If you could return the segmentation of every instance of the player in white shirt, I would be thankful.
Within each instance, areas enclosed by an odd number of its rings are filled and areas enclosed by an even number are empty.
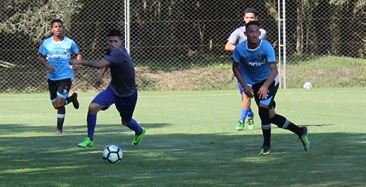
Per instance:
[[[252,8],[246,8],[243,13],[243,17],[244,25],[238,28],[233,32],[230,35],[225,46],[225,51],[231,52],[234,51],[236,45],[239,43],[247,40],[247,38],[244,33],[245,31],[245,24],[251,21],[253,21],[257,20],[258,13],[256,9]],[[248,129],[252,130],[253,128],[254,130],[254,114],[250,106],[251,106],[251,99],[245,95],[242,87],[239,83],[237,84],[241,97],[241,102],[240,117],[235,127],[236,130],[241,131],[244,129],[245,123],[245,119],[248,118],[247,125],[248,123]],[[260,30],[260,34],[259,38],[264,39],[266,35],[266,31],[265,30],[261,28]]]

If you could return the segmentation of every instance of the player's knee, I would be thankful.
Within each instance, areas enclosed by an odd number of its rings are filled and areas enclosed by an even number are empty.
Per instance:
[[[250,104],[250,97],[246,96],[246,94],[242,95],[242,102],[246,104]]]
[[[270,114],[268,107],[263,106],[259,106],[259,112],[258,112],[262,122],[262,124],[270,124],[270,116],[269,112]]]
[[[274,109],[274,108],[270,109],[269,108],[269,113],[270,119],[274,117],[276,114],[275,110]]]
[[[96,113],[101,109],[101,106],[100,105],[95,103],[91,103],[88,108],[88,112],[91,113],[95,114]]]
[[[54,108],[57,109],[61,107],[64,107],[64,100],[62,99],[57,99],[52,103]]]

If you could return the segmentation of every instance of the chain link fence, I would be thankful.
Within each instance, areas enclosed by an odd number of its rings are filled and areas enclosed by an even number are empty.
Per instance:
[[[267,39],[273,44],[277,51],[283,39],[278,27],[278,21],[284,21],[278,17],[278,1],[225,1],[221,0],[209,1],[191,1],[175,0],[169,1],[155,0],[130,1],[130,53],[134,60],[137,71],[137,82],[140,90],[228,89],[234,88],[235,83],[232,79],[230,55],[224,51],[224,46],[229,35],[237,27],[242,25],[241,14],[243,9],[249,7],[256,8],[259,12],[259,19],[267,33]],[[362,0],[349,2],[345,4],[336,4],[331,1],[300,1],[286,4],[286,29],[287,63],[297,63],[321,56],[345,56],[365,60],[366,50],[366,3]],[[0,28],[0,82],[0,92],[42,92],[47,90],[46,72],[37,59],[38,48],[40,41],[23,32],[9,31]],[[66,34],[77,42],[85,59],[90,60],[95,60],[103,57],[106,40],[106,34],[110,28],[116,28],[125,31],[125,1],[75,1],[80,7],[77,12],[65,20]],[[74,89],[85,91],[94,90],[93,85],[97,75],[97,70],[85,67],[77,70],[73,85]],[[6,22],[13,14],[2,7],[2,26],[10,23]],[[20,7],[18,13],[33,10],[26,7]],[[50,18],[48,24],[42,26],[49,29]],[[15,64],[15,67],[9,66],[6,62]]]

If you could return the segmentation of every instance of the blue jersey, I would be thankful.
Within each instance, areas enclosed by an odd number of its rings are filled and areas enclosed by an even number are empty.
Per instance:
[[[110,85],[109,85],[116,95],[120,97],[126,97],[131,95],[135,93],[137,89],[137,87],[135,81],[135,71],[133,62],[130,56],[125,48],[119,48],[115,49],[107,56],[105,58],[110,64],[109,66],[111,74],[111,81]]]
[[[62,41],[58,42],[54,41],[51,36],[43,41],[39,49],[39,53],[44,56],[45,56],[48,61],[48,62],[54,69],[54,71],[48,73],[48,79],[53,80],[60,80],[69,78],[73,78],[74,74],[73,70],[69,63],[70,63],[72,53],[73,54],[78,54],[79,52],[79,48],[75,42],[72,39],[65,37]]]
[[[270,43],[266,40],[262,39],[258,47],[254,49],[248,49],[248,42],[246,41],[239,43],[235,48],[233,52],[232,57],[233,63],[239,64],[239,68],[241,75],[244,79],[247,84],[252,85],[267,79],[270,75],[271,71],[270,65],[276,63],[276,58],[274,50]]]

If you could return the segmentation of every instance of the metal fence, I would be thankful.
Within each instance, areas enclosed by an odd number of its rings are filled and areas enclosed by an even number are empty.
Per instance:
[[[267,32],[267,38],[279,53],[284,45],[286,46],[286,63],[300,62],[312,57],[328,55],[337,56],[346,56],[365,59],[366,22],[365,4],[363,0],[349,2],[345,4],[333,4],[328,1],[298,1],[286,4],[284,9],[278,7],[285,1],[228,1],[218,0],[212,1],[204,0],[189,1],[177,0],[168,1],[160,0],[142,0],[129,2],[129,10],[125,6],[127,1],[101,1],[75,0],[80,6],[77,12],[65,21],[66,29],[66,35],[72,38],[78,43],[85,59],[94,60],[103,57],[107,31],[112,28],[118,28],[122,31],[130,29],[126,38],[129,42],[129,49],[137,68],[137,82],[140,90],[171,90],[194,89],[221,89],[234,88],[235,81],[231,79],[231,71],[229,54],[224,51],[224,46],[229,35],[237,27],[242,25],[241,14],[243,9],[247,7],[256,8],[259,12],[259,19]],[[25,32],[0,30],[0,61],[14,63],[16,67],[0,66],[0,92],[42,92],[47,90],[46,72],[36,58],[40,41],[31,37]],[[84,67],[76,71],[73,88],[85,91],[94,90],[92,86],[97,74],[96,70]],[[0,23],[5,23],[12,15],[3,8],[3,18]],[[24,7],[19,12],[32,11]],[[129,19],[125,20],[127,11]],[[43,25],[46,29],[50,25]]]

